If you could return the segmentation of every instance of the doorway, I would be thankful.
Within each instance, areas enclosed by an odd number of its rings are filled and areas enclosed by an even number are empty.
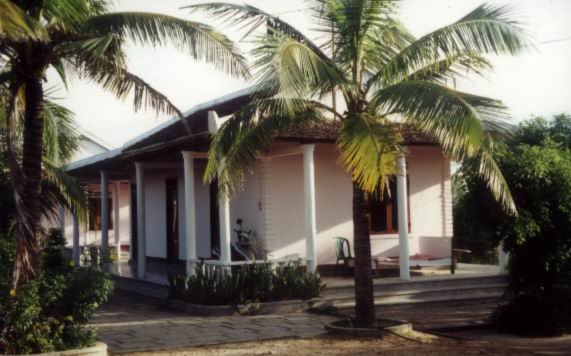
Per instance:
[[[176,177],[166,179],[166,222],[167,232],[166,236],[167,246],[167,258],[168,262],[176,262],[179,258],[179,252],[178,219],[178,181]]]
[[[210,183],[209,189],[210,223],[210,234],[211,258],[217,258],[212,251],[216,251],[219,255],[220,251],[220,233],[219,216],[218,193],[218,182],[216,179]]]

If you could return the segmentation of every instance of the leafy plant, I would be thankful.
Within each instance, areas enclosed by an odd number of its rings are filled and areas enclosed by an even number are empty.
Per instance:
[[[11,283],[1,284],[0,317],[0,353],[16,354],[39,353],[65,350],[84,347],[92,345],[96,339],[95,330],[84,327],[94,315],[97,308],[108,299],[112,292],[113,286],[108,274],[92,266],[86,267],[75,266],[72,262],[63,257],[64,240],[59,230],[51,229],[44,240],[43,245],[42,273],[36,279],[17,290],[11,289]],[[0,244],[0,246],[11,246],[7,250],[0,249],[0,253],[9,253],[13,258],[0,261],[1,278],[10,281],[13,267],[14,244]]]
[[[473,171],[476,167],[469,165],[463,166],[460,174],[464,184],[465,194],[460,197],[459,202],[463,208],[457,210],[457,220],[472,220],[470,224],[455,226],[455,234],[462,233],[467,241],[476,240],[483,236],[488,236],[490,246],[503,239],[504,248],[510,253],[509,272],[509,286],[504,301],[497,309],[492,319],[499,326],[513,332],[529,334],[557,334],[571,330],[570,292],[571,288],[571,149],[571,115],[558,115],[555,120],[548,121],[539,117],[522,124],[515,130],[511,143],[496,147],[495,156],[506,178],[518,209],[518,215],[507,214],[497,207],[483,189],[484,184]]]
[[[322,292],[325,286],[318,274],[305,272],[300,267],[299,262],[291,262],[283,266],[275,266],[269,262],[259,264],[253,264],[231,267],[231,271],[227,267],[215,266],[209,266],[201,264],[196,267],[194,273],[190,275],[174,274],[169,274],[169,281],[171,293],[171,297],[195,303],[209,305],[230,305],[234,306],[262,302],[296,299],[308,299],[318,297]]]

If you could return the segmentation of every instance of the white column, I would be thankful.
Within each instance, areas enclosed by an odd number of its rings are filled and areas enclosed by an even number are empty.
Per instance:
[[[227,194],[223,194],[219,188],[218,195],[219,193],[219,214],[220,236],[220,250],[221,262],[226,263],[231,262],[231,234],[230,211],[230,202]],[[221,166],[224,166],[224,161],[222,161]]]
[[[79,222],[76,214],[73,214],[72,219],[73,217],[73,222],[72,243],[73,248],[72,251],[72,259],[74,263],[78,266],[80,265],[80,255],[79,238],[80,240]]]
[[[307,271],[314,272],[317,266],[316,243],[316,237],[315,188],[314,165],[314,153],[315,145],[311,144],[303,145],[304,182],[304,201],[305,223],[306,249]]]
[[[116,181],[113,185],[113,223],[114,239],[116,250],[117,265],[118,267],[121,259],[121,250],[120,227],[120,207],[119,203],[120,195],[120,182]]]
[[[261,252],[266,251],[270,255],[275,249],[275,239],[273,230],[274,202],[272,196],[272,191],[271,187],[272,179],[272,159],[268,157],[261,157],[259,162],[260,174],[260,199],[258,208],[261,212],[261,247],[258,251]]]
[[[397,162],[398,173],[397,176],[397,188],[398,210],[399,243],[400,278],[404,280],[410,280],[409,255],[410,257],[409,246],[408,223],[407,191],[406,160],[404,155],[399,155]]]
[[[128,226],[129,236],[129,261],[130,263],[133,259],[133,233],[132,224],[134,223],[134,219],[136,219],[137,218],[133,216],[132,211],[132,203],[133,199],[132,198],[131,179],[128,183],[128,201],[127,205],[129,208],[129,222]]]
[[[195,197],[194,180],[194,164],[193,152],[187,151],[182,152],[184,163],[184,182],[185,212],[185,227],[186,233],[185,240],[186,251],[185,249],[186,269],[187,274],[192,273],[194,262],[197,257],[196,219]]]
[[[503,241],[501,241],[498,247],[499,267],[499,272],[502,273],[507,273],[508,271],[509,253],[504,251],[504,248]]]
[[[107,261],[109,241],[108,237],[109,229],[109,224],[108,183],[108,176],[106,171],[100,171],[100,175],[101,179],[100,183],[101,211],[101,244],[100,248],[101,254],[101,263],[103,268],[107,270]]]
[[[136,176],[137,216],[137,253],[138,257],[137,266],[137,277],[140,279],[144,279],[146,275],[146,245],[145,222],[145,210],[144,187],[144,172],[143,163],[139,162],[135,162]]]

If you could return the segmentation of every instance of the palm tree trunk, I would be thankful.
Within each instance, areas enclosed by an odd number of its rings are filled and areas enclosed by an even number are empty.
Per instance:
[[[371,248],[369,227],[368,220],[368,214],[367,199],[366,195],[357,183],[353,182],[353,208],[354,242],[355,264],[354,274],[356,307],[355,305],[355,321],[358,327],[370,327],[374,325],[375,321],[374,295],[373,292],[373,277],[371,267]]]
[[[40,267],[40,230],[41,210],[40,206],[42,153],[43,145],[43,131],[44,119],[43,114],[44,96],[41,77],[35,76],[27,79],[25,83],[25,112],[23,153],[22,166],[23,180],[15,184],[20,188],[15,190],[17,213],[16,250],[16,257],[14,273],[14,288],[20,288],[36,276]]]

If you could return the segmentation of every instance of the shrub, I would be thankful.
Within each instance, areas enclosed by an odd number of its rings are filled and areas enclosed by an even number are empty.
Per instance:
[[[50,352],[91,346],[96,340],[95,330],[84,327],[99,307],[111,295],[113,286],[109,275],[93,266],[83,267],[74,266],[70,261],[64,258],[62,253],[65,241],[58,230],[51,230],[43,244],[42,271],[38,277],[17,291],[9,290],[10,286],[2,284],[3,303],[0,318],[0,353],[17,354]],[[4,267],[6,261],[2,260],[0,264]]]
[[[552,123],[539,118],[521,125],[516,131],[513,140],[509,145],[499,146],[495,154],[496,158],[509,186],[518,210],[518,215],[508,215],[492,203],[489,193],[484,193],[484,183],[474,174],[470,172],[470,164],[461,168],[466,194],[461,196],[460,202],[464,208],[458,211],[473,212],[462,217],[471,223],[455,226],[455,234],[465,232],[474,242],[480,234],[492,243],[503,239],[505,249],[510,253],[509,270],[509,284],[504,301],[497,309],[492,319],[497,325],[508,331],[527,334],[557,334],[571,331],[570,303],[571,304],[571,216],[571,116],[558,115]]]
[[[531,290],[515,294],[508,294],[505,299],[496,309],[491,317],[492,322],[501,329],[525,335],[554,335],[563,333],[570,330],[568,325],[571,325],[571,289],[567,286],[555,287],[551,293],[546,293],[545,291]]]
[[[261,264],[253,264],[231,267],[231,273],[228,269],[217,266],[206,266],[202,264],[197,266],[193,274],[189,275],[175,274],[169,274],[170,293],[171,297],[195,303],[209,305],[231,305],[235,306],[253,302],[263,302],[296,299],[307,299],[317,297],[321,294],[325,286],[318,274],[304,272],[300,267],[298,262],[275,268],[269,261]]]

